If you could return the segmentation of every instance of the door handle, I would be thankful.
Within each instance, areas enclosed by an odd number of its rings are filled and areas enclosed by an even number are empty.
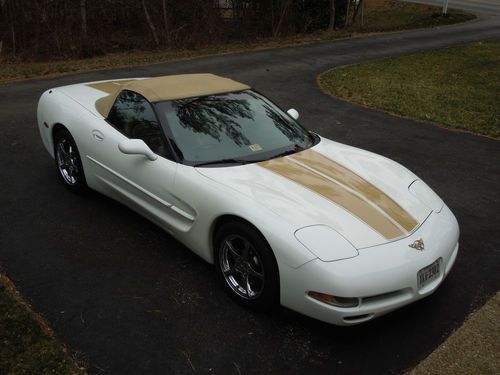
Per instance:
[[[102,141],[104,138],[104,137],[103,133],[98,130],[93,130],[92,133],[93,137],[98,141]]]

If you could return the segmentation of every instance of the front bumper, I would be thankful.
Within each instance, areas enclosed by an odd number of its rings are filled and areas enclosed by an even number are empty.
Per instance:
[[[421,227],[411,235],[403,239],[377,246],[360,250],[357,257],[340,261],[324,262],[318,259],[311,261],[296,269],[284,267],[280,269],[281,279],[281,303],[285,306],[313,318],[337,325],[349,325],[361,323],[382,315],[425,297],[434,292],[451,270],[457,256],[459,231],[458,224],[450,209],[445,206],[440,213],[433,212]],[[306,295],[309,290],[341,297],[356,297],[360,301],[357,307],[344,308],[328,305]],[[419,289],[416,272],[438,260],[441,259],[441,269],[439,277],[423,287]],[[422,252],[407,246],[419,238],[425,242],[425,248]]]

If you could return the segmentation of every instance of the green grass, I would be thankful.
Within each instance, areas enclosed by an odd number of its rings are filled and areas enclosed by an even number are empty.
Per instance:
[[[378,5],[376,0],[372,0],[374,3],[372,7],[369,6],[369,2],[363,18],[363,24],[361,24],[361,17],[358,15],[357,22],[351,29],[360,32],[379,32],[403,30],[443,26],[467,21],[477,18],[473,14],[457,9],[451,9],[446,17],[441,16],[441,8],[437,7],[392,0],[382,0]]]
[[[0,61],[0,83],[42,77],[51,77],[74,73],[171,61],[195,58],[219,54],[250,51],[305,44],[321,41],[326,41],[374,32],[389,31],[436,26],[466,21],[476,17],[472,14],[454,10],[450,11],[450,17],[435,17],[438,7],[406,3],[393,0],[369,0],[365,11],[363,25],[357,24],[348,29],[330,32],[326,31],[321,31],[310,34],[287,37],[268,38],[251,41],[215,44],[195,49],[185,49],[150,51],[133,51],[118,53],[112,53],[102,56],[85,59],[60,60],[39,62],[25,62],[13,60]]]
[[[464,130],[500,139],[500,40],[482,42],[395,58],[375,61],[353,66],[332,69],[320,75],[318,80],[324,90],[334,96],[366,106],[417,119],[436,123],[451,128]]]
[[[469,315],[465,322],[442,344],[438,348],[406,375],[484,375],[488,374],[495,375],[500,373],[500,322],[498,318],[500,314],[500,291],[481,308]]]
[[[7,278],[0,274],[0,374],[35,374],[39,375],[50,374],[85,374],[84,370],[80,369],[63,347],[55,338],[42,319],[37,316],[21,298]]]

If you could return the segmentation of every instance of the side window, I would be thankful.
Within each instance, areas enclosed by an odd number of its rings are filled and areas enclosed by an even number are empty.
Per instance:
[[[143,96],[131,91],[125,90],[120,93],[111,109],[107,119],[114,127],[129,138],[141,139],[156,153],[160,155],[165,155],[167,150],[164,140],[162,136],[162,131],[151,105]]]

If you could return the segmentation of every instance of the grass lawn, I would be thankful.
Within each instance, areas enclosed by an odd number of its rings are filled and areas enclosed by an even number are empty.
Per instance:
[[[194,49],[186,49],[147,51],[134,51],[118,53],[110,53],[103,56],[85,59],[60,60],[40,62],[0,61],[0,83],[31,78],[58,76],[66,74],[113,68],[148,64],[228,53],[258,50],[304,44],[337,39],[375,32],[392,31],[416,28],[431,27],[466,21],[476,17],[472,14],[457,10],[450,10],[449,17],[436,17],[441,8],[418,4],[413,4],[392,0],[368,0],[363,15],[363,24],[358,22],[350,28],[331,32],[323,31],[305,35],[298,35],[290,37],[281,37],[221,44],[216,44]]]
[[[334,96],[370,107],[421,120],[433,122],[451,128],[463,130],[500,139],[500,40],[494,40],[388,59],[379,60],[358,65],[332,69],[320,75],[318,81],[324,90]]]
[[[484,375],[488,374],[495,375],[500,373],[500,322],[498,318],[500,311],[500,292],[497,292],[483,307],[472,313],[462,325],[442,344],[438,348],[406,375]]]
[[[84,370],[79,368],[63,347],[54,337],[51,331],[43,321],[30,308],[21,298],[11,283],[4,275],[0,274],[0,374],[35,374],[39,375],[50,374],[64,375],[69,374],[85,374]]]
[[[366,3],[363,14],[363,23],[361,23],[361,14],[358,16],[356,24],[351,27],[351,31],[366,32],[378,32],[402,30],[432,27],[447,25],[470,20],[476,17],[472,14],[461,10],[453,9],[449,10],[448,17],[441,17],[441,7],[432,6],[405,2],[397,0],[365,0]]]

